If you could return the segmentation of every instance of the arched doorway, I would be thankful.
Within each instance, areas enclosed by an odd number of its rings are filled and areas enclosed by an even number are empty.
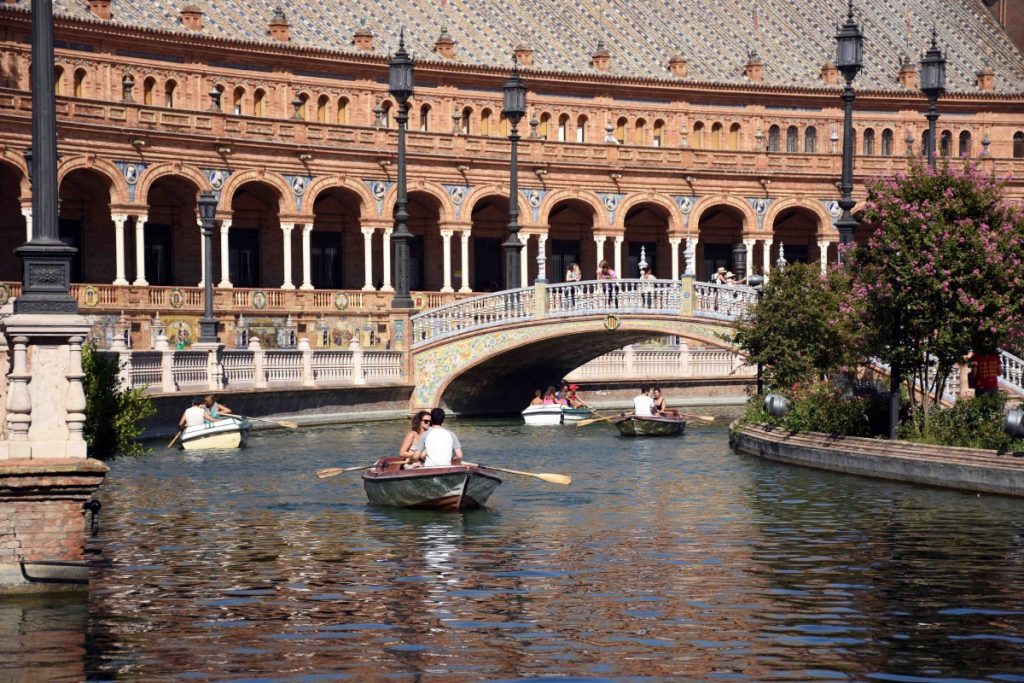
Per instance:
[[[731,271],[733,267],[732,249],[742,240],[744,218],[743,214],[738,208],[725,204],[718,204],[710,207],[701,214],[698,227],[699,239],[697,256],[697,280],[709,281],[720,267]]]
[[[20,281],[22,277],[22,263],[12,250],[26,241],[27,233],[19,199],[23,176],[18,168],[6,163],[0,163],[0,242],[7,246],[0,250],[0,281]]]
[[[364,250],[363,237],[360,231],[360,199],[353,191],[343,188],[335,187],[326,189],[318,194],[313,205],[314,221],[310,241],[311,283],[315,289],[361,289],[364,284]]]
[[[670,246],[668,242],[669,214],[665,208],[656,204],[643,203],[630,208],[624,220],[626,258],[623,264],[623,272],[617,274],[622,278],[636,278],[640,276],[639,264],[642,253],[653,274],[658,278],[671,279]]]
[[[780,211],[771,227],[773,236],[771,262],[773,266],[778,261],[780,244],[784,245],[784,255],[787,263],[808,263],[817,262],[820,257],[817,239],[819,232],[819,220],[817,215],[807,208],[792,207]]]
[[[509,218],[508,211],[509,207],[508,198],[498,195],[485,196],[477,201],[472,210],[471,242],[470,247],[472,276],[469,281],[473,290],[479,292],[498,291],[504,288],[504,263],[502,247]]]
[[[234,287],[249,287],[280,286],[284,276],[283,259],[283,242],[280,224],[278,191],[271,185],[257,180],[241,185],[234,193],[231,200],[232,222],[229,232],[229,277]]]
[[[198,188],[192,181],[180,176],[168,175],[156,179],[147,193],[147,221],[144,228],[144,257],[145,279],[151,285],[186,285],[193,286],[202,279],[201,246],[201,233],[197,223],[197,206]],[[126,230],[126,254],[135,254],[135,230]],[[137,277],[135,259],[128,259],[128,271],[133,279]],[[218,242],[215,238],[214,264],[220,263],[216,253]]]
[[[409,249],[409,276],[410,290],[427,291],[440,291],[443,284],[443,244],[440,234],[439,226],[441,206],[440,201],[428,192],[414,191],[408,194],[409,229],[414,237],[408,241]]]
[[[553,206],[548,216],[549,232],[547,243],[550,255],[547,267],[549,281],[553,283],[564,282],[567,268],[573,263],[579,264],[584,279],[595,279],[597,255],[595,243],[593,237],[595,220],[594,209],[584,201],[566,198]]]
[[[60,202],[59,221],[59,236],[64,243],[78,249],[72,259],[70,277],[71,283],[110,283],[115,279],[116,265],[116,254],[113,248],[114,230],[110,209],[110,180],[100,172],[84,168],[71,171],[61,181],[59,191]]]

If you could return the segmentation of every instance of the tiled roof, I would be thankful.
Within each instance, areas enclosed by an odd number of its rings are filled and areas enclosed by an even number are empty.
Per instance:
[[[547,71],[596,73],[589,60],[601,40],[612,55],[610,75],[671,79],[665,65],[676,51],[688,58],[688,80],[743,83],[748,50],[755,49],[764,62],[764,85],[820,87],[819,70],[835,53],[834,32],[846,13],[846,0],[725,0],[686,2],[676,0],[449,0],[444,4],[422,0],[200,0],[194,3],[203,11],[203,35],[276,44],[266,29],[277,6],[288,16],[292,46],[349,51],[353,34],[362,26],[374,33],[376,50],[382,55],[395,46],[398,26],[404,25],[407,44],[415,58],[438,59],[432,47],[444,26],[456,43],[457,58],[460,63],[495,66],[508,66],[513,46],[522,43],[534,49],[534,68]],[[896,77],[903,54],[910,54],[916,63],[929,42],[933,24],[947,58],[948,90],[976,93],[975,74],[987,64],[994,68],[997,92],[1024,91],[1024,57],[979,0],[856,0],[854,13],[865,35],[865,67],[856,81],[860,89],[900,90]],[[178,17],[186,0],[112,0],[113,22],[187,34]],[[93,18],[83,0],[53,0],[56,14],[86,19]],[[27,7],[29,0],[18,0],[19,7]]]

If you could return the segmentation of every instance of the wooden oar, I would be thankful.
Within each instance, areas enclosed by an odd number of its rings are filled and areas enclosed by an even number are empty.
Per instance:
[[[468,462],[463,461],[462,464],[467,466],[483,468],[501,472],[537,478],[550,483],[565,485],[571,484],[571,476],[562,474],[550,473],[534,473],[515,470]]]
[[[299,425],[293,421],[281,420],[274,420],[237,415],[229,415],[226,417],[235,417],[252,421],[257,421],[275,424],[281,427],[291,429],[296,429]]]
[[[168,445],[167,447],[170,448],[174,446],[183,433],[184,429],[180,429]]]
[[[614,419],[621,416],[615,415],[606,416],[595,418],[591,418],[580,421],[576,423],[576,427],[578,428],[586,426],[600,422]]]
[[[345,473],[369,469],[377,465],[375,463],[370,465],[341,468],[337,467],[320,469],[316,473],[317,477],[321,479],[332,477]],[[408,462],[407,459],[400,464],[404,464]]]
[[[714,416],[700,415],[692,414],[676,411],[680,416],[711,422],[715,420]]]

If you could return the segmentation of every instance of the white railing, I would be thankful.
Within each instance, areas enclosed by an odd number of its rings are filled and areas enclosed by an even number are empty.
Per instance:
[[[286,350],[269,350],[265,352],[265,367],[267,381],[271,383],[290,383],[298,385],[302,380],[302,355],[296,351]]]
[[[756,302],[756,291],[751,287],[740,285],[728,285],[694,282],[694,315],[702,317],[707,317],[725,320],[733,320],[737,318]]]
[[[351,351],[328,350],[315,350],[312,354],[312,370],[314,382],[334,382],[338,383],[350,379],[353,375],[353,355]]]
[[[629,347],[608,353],[581,366],[567,375],[567,381],[595,381],[668,379],[740,377],[746,378],[756,376],[756,368],[746,365],[742,355],[727,349],[698,349],[678,348],[656,349],[637,349]]]
[[[364,378],[370,383],[376,379],[396,381],[402,377],[404,370],[404,354],[400,352],[388,351],[368,351],[363,353],[362,367]]]
[[[570,316],[575,315],[637,313],[652,314],[679,314],[681,310],[681,282],[669,280],[655,280],[623,279],[625,280],[587,281],[575,283],[564,283],[547,286],[547,302],[546,313],[550,316]]]
[[[534,318],[534,287],[528,287],[475,297],[443,306],[412,316],[411,321],[414,346],[461,333]]]
[[[172,367],[172,376],[175,384],[180,387],[187,386],[208,385],[208,353],[200,351],[182,351],[174,353]]]
[[[1001,349],[999,353],[1001,362],[1000,381],[1013,390],[1019,395],[1024,395],[1024,360],[1009,352]]]
[[[224,382],[227,386],[238,385],[251,385],[255,383],[254,352],[245,350],[226,350],[221,354]]]
[[[162,380],[162,353],[153,351],[142,351],[133,354],[131,366],[127,373],[130,384],[134,387],[159,386]]]

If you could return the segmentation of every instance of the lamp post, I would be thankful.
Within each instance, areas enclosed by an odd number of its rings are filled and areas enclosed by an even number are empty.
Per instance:
[[[853,242],[855,230],[859,223],[850,212],[855,204],[852,197],[853,183],[853,170],[854,138],[852,122],[852,110],[855,97],[853,82],[862,67],[863,47],[863,35],[854,19],[852,0],[848,3],[848,15],[845,22],[836,36],[837,46],[837,66],[844,78],[845,82],[841,98],[844,104],[844,124],[842,162],[842,172],[840,185],[841,197],[838,203],[843,215],[835,222],[840,234],[840,244],[845,245]],[[842,248],[839,252],[841,260]]]
[[[518,181],[518,168],[517,145],[520,138],[517,127],[526,112],[526,86],[519,73],[517,62],[514,58],[514,70],[503,88],[503,114],[510,123],[509,139],[511,143],[510,161],[509,210],[509,222],[507,228],[507,238],[502,246],[505,257],[505,289],[516,289],[526,283],[520,283],[520,268],[522,244],[519,238]]]
[[[757,302],[760,307],[763,299],[765,283],[765,279],[763,275],[752,275],[748,277],[748,283],[755,291],[757,295]],[[757,395],[761,396],[764,390],[763,381],[763,368],[762,364],[759,360],[756,366],[756,385]]]
[[[32,109],[32,150],[30,176],[32,188],[32,239],[14,250],[23,263],[23,293],[15,301],[15,313],[78,313],[77,301],[70,296],[70,276],[72,259],[77,250],[59,239],[56,125],[54,78],[53,27],[52,0],[32,0],[32,53],[31,86],[33,94]]]
[[[202,344],[218,344],[218,324],[213,312],[213,238],[215,226],[215,217],[218,201],[215,193],[205,191],[200,194],[198,206],[205,253],[203,268],[204,298],[204,312],[200,320],[200,336],[198,342]]]
[[[395,99],[398,106],[396,117],[398,128],[397,195],[394,211],[394,230],[391,238],[394,252],[395,290],[392,302],[392,307],[408,309],[415,305],[410,295],[409,268],[409,240],[412,236],[408,229],[407,223],[409,216],[407,209],[405,132],[408,119],[408,101],[413,93],[414,65],[404,45],[404,29],[401,30],[399,47],[389,63],[389,92]]]
[[[921,90],[929,100],[929,107],[926,116],[929,127],[927,150],[928,164],[930,168],[935,168],[936,142],[936,122],[939,117],[937,106],[938,98],[945,93],[945,73],[946,61],[937,44],[937,33],[933,27],[931,44],[921,61]]]

